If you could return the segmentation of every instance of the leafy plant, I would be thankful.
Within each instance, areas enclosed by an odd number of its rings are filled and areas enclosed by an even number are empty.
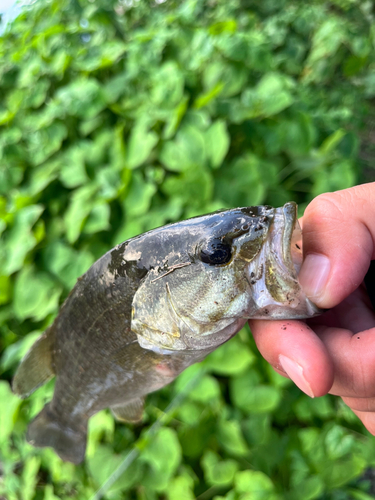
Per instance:
[[[0,418],[0,449],[2,468],[0,494],[11,500],[90,499],[127,457],[129,450],[137,450],[137,458],[104,493],[106,498],[232,500],[261,499],[371,499],[371,485],[363,473],[375,464],[373,440],[344,405],[330,396],[313,401],[271,370],[259,356],[247,328],[210,356],[202,365],[190,367],[175,383],[149,397],[144,421],[140,427],[117,424],[106,410],[91,419],[86,463],[78,467],[62,462],[50,449],[36,450],[23,441],[27,424],[53,394],[53,381],[22,402],[11,393],[9,382],[18,363],[34,340],[51,322],[76,279],[101,255],[121,241],[159,225],[225,207],[261,204],[280,205],[289,200],[298,201],[301,210],[318,193],[349,187],[363,178],[358,152],[375,92],[372,2],[349,0],[299,2],[292,0],[235,0],[224,2],[196,0],[156,2],[137,0],[39,0],[23,10],[0,37],[0,341],[1,345]],[[193,375],[197,383],[163,418],[156,433],[147,434]],[[366,166],[366,179],[373,175],[372,167]]]

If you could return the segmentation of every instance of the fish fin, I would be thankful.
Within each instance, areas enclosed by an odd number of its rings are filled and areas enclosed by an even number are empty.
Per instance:
[[[12,386],[13,392],[22,398],[26,398],[34,391],[45,383],[55,375],[53,367],[52,358],[53,341],[54,339],[53,331],[50,327],[33,345],[21,362],[13,379]]]
[[[79,464],[84,460],[86,447],[87,425],[87,421],[77,426],[71,426],[62,421],[58,414],[52,410],[49,403],[43,409],[30,424],[28,428],[26,438],[29,443],[37,447],[52,447],[62,460],[71,462],[75,464]]]
[[[141,421],[143,413],[144,407],[144,403],[145,397],[141,397],[133,400],[125,404],[112,406],[110,409],[117,420],[128,422],[136,423]]]

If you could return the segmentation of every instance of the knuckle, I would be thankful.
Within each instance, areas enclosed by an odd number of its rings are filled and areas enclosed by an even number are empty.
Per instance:
[[[316,197],[307,207],[304,216],[304,220],[311,225],[320,225],[326,221],[331,224],[333,220],[339,221],[342,220],[343,210],[345,204],[343,204],[338,193],[325,193]]]

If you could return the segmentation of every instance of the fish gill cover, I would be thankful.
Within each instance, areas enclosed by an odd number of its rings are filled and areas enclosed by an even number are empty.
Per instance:
[[[159,225],[227,207],[269,204],[277,207],[293,199],[303,208],[318,193],[345,188],[375,176],[369,157],[371,150],[372,99],[375,93],[373,12],[371,2],[348,0],[300,2],[289,0],[211,2],[195,0],[158,2],[97,0],[37,0],[6,28],[0,39],[0,339],[1,343],[0,422],[1,495],[8,499],[89,499],[108,479],[130,450],[138,450],[138,458],[128,462],[128,469],[102,493],[110,499],[246,499],[372,499],[371,473],[375,460],[373,441],[353,414],[335,397],[311,400],[261,360],[247,329],[214,353],[200,366],[193,366],[172,385],[149,397],[142,426],[117,425],[106,410],[94,416],[89,429],[87,461],[79,467],[64,463],[48,449],[35,450],[23,441],[27,424],[51,397],[53,385],[47,385],[23,403],[11,393],[9,383],[22,356],[54,317],[77,278],[101,255],[118,243]],[[184,394],[183,387],[196,374],[196,385]],[[148,431],[154,422],[162,422],[149,439]],[[169,406],[182,391],[184,398]]]

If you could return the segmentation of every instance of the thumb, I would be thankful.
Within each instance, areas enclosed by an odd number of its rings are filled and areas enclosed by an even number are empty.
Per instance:
[[[372,259],[375,259],[375,182],[332,193],[326,193],[317,197],[308,205],[303,218],[303,249],[305,258],[299,276],[300,284],[310,299],[322,308],[331,308],[338,304],[356,289],[362,282]]]

